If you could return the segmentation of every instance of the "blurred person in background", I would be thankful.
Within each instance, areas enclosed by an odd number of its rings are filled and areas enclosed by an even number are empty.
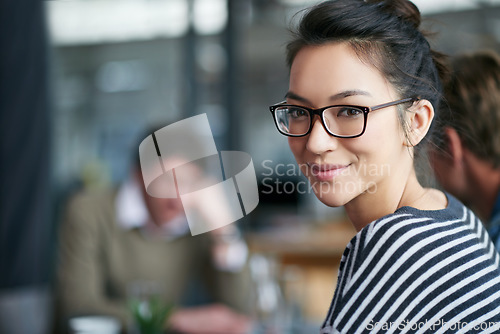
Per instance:
[[[431,162],[438,181],[444,189],[458,198],[471,208],[481,218],[498,250],[500,250],[500,112],[500,56],[492,50],[460,55],[451,60],[451,75],[444,87],[446,103],[437,119],[437,128],[436,135],[440,138],[436,146],[431,149]]]
[[[58,308],[60,315],[60,325],[67,327],[68,320],[73,317],[88,315],[108,315],[120,320],[123,329],[132,323],[129,301],[145,291],[157,294],[165,304],[173,304],[175,308],[168,322],[168,328],[184,333],[247,333],[250,329],[250,319],[242,314],[249,311],[248,294],[251,283],[247,265],[247,250],[245,242],[238,236],[237,229],[233,224],[208,233],[191,236],[180,198],[154,198],[146,192],[138,160],[128,179],[116,188],[83,191],[73,196],[69,201],[60,231],[60,257],[58,275]]]

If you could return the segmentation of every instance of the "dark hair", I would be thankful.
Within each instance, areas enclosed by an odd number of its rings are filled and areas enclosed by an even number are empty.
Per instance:
[[[351,46],[360,59],[376,67],[388,80],[403,98],[412,97],[430,100],[437,112],[442,98],[442,89],[440,77],[445,75],[446,71],[442,54],[433,51],[424,35],[419,29],[421,19],[419,10],[413,3],[407,0],[382,0],[374,1],[352,0],[339,0],[337,1],[325,1],[309,9],[302,18],[294,34],[294,38],[287,46],[287,63],[290,68],[296,55],[303,47],[311,45],[320,45],[335,42],[346,42]],[[406,124],[402,123],[404,129]]]
[[[466,147],[478,157],[491,163],[496,167],[500,166],[500,119],[500,57],[492,51],[480,51],[472,54],[466,54],[458,56],[451,61],[451,73],[444,85],[444,94],[448,105],[443,106],[437,121],[436,136],[438,145],[442,148],[446,147],[443,128],[449,126],[455,129]]]

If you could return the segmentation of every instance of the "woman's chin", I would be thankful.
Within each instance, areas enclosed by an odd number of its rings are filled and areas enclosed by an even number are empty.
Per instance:
[[[348,201],[344,195],[343,194],[333,193],[315,192],[316,197],[324,204],[330,207],[340,207],[345,205]]]
[[[361,195],[368,194],[374,194],[377,190],[377,184],[373,181],[366,183],[362,183],[359,179],[354,181],[336,182],[332,182],[312,183],[316,186],[312,187],[314,193],[319,200],[324,204],[331,207],[338,207],[343,206],[350,202],[354,199]]]

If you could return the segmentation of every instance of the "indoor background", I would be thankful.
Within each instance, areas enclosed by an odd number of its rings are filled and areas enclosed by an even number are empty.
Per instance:
[[[37,50],[45,53],[48,101],[45,115],[47,148],[44,198],[45,208],[43,221],[36,230],[19,228],[23,220],[12,220],[17,216],[4,213],[1,223],[2,265],[9,270],[14,266],[19,273],[30,271],[22,268],[36,261],[38,268],[33,280],[5,279],[0,290],[6,292],[33,286],[48,286],[49,295],[57,243],[57,229],[62,209],[68,196],[80,189],[117,184],[126,178],[145,129],[163,126],[191,116],[206,113],[219,150],[240,150],[251,154],[260,188],[260,203],[258,208],[239,223],[248,236],[252,251],[273,256],[284,269],[279,278],[285,286],[298,281],[305,283],[299,293],[303,301],[301,312],[310,324],[319,322],[332,293],[323,287],[333,287],[335,275],[331,262],[338,259],[353,231],[346,225],[342,210],[322,207],[309,190],[296,186],[304,180],[295,166],[285,138],[276,131],[268,106],[282,100],[288,85],[288,72],[284,61],[285,45],[290,36],[289,30],[301,15],[296,12],[318,1],[287,0],[61,0],[43,2],[42,11],[46,29],[46,47]],[[414,0],[425,17],[424,26],[436,34],[431,37],[433,47],[450,55],[482,49],[500,50],[500,0]],[[318,228],[331,230],[334,234],[311,245],[310,240]],[[9,130],[19,134],[22,130],[8,124],[9,118],[2,116],[4,139]],[[15,42],[0,50],[6,60],[11,47],[25,42],[12,37]],[[2,206],[8,213],[13,204],[5,194],[2,198]],[[4,4],[3,18],[14,8]],[[3,160],[13,142],[5,142]],[[16,252],[28,243],[31,251]],[[7,87],[11,79],[3,76],[3,87]],[[15,21],[20,28],[29,18]],[[19,14],[31,8],[17,8]],[[41,124],[34,118],[26,122]],[[10,29],[2,29],[2,34],[8,34]]]

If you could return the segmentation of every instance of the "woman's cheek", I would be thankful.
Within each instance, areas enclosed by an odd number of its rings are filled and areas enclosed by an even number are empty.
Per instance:
[[[297,138],[289,137],[288,139],[288,143],[291,151],[294,155],[297,162],[298,163],[300,164],[303,158],[304,157],[302,157],[305,146],[305,142],[303,138]]]

